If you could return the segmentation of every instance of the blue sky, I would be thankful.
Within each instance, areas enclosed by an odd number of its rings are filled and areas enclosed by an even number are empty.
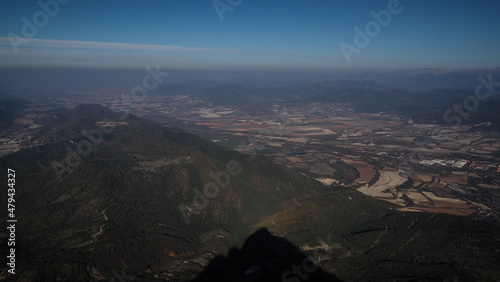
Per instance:
[[[48,14],[44,25],[43,8],[35,1],[22,1],[0,0],[0,66],[141,67],[158,64],[174,69],[311,69],[315,70],[343,69],[439,68],[444,70],[491,68],[500,67],[500,1],[466,1],[380,0],[376,1],[246,0],[219,0],[225,5],[241,2],[223,14],[222,21],[211,1],[161,0],[84,1],[80,0],[42,0],[43,3],[56,2],[60,9],[52,16]],[[375,19],[369,12],[387,10],[391,4],[398,8],[386,26],[381,26],[372,33],[366,46],[357,46],[354,40],[356,26],[365,32],[366,25]],[[340,47],[343,42],[359,51],[349,55],[350,63]],[[23,35],[23,17],[38,29]],[[28,35],[33,38],[9,39],[15,36],[24,37]],[[12,45],[12,40],[18,44],[16,53]],[[34,15],[38,15],[38,28],[34,21]]]

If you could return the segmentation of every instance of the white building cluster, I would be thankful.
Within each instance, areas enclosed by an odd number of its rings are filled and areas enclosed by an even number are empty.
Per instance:
[[[431,160],[423,160],[419,162],[420,164],[425,165],[431,165],[438,164],[444,166],[459,168],[462,168],[466,166],[469,162],[469,161],[463,159],[455,160],[435,159]]]

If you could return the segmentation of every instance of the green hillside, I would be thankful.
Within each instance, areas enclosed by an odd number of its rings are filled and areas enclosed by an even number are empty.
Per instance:
[[[489,280],[499,276],[500,226],[463,217],[396,212],[390,204],[368,197],[348,188],[328,187],[291,169],[279,165],[260,155],[252,156],[224,150],[196,136],[177,129],[166,128],[135,116],[116,113],[97,105],[86,105],[58,114],[58,125],[46,135],[46,144],[17,152],[0,159],[0,167],[16,169],[16,205],[17,281],[71,281],[110,280],[123,270],[138,281],[172,280],[179,281],[194,279],[211,262],[227,254],[231,248],[239,248],[251,234],[264,227],[275,236],[284,238],[303,252],[299,257],[319,255],[318,262],[321,268],[345,280],[450,280],[457,276],[462,280]],[[234,271],[245,269],[250,262],[263,265],[258,256],[245,259],[245,252],[238,255],[245,264],[235,266]],[[1,251],[7,253],[7,244],[2,240]],[[0,208],[7,211],[6,201],[1,201]],[[3,212],[1,221],[6,222],[7,216]],[[247,281],[261,281],[257,276]],[[7,184],[6,174],[0,180]]]

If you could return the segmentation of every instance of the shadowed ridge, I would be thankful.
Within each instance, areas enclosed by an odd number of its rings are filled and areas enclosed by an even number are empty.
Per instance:
[[[26,108],[28,103],[23,100],[10,95],[5,94],[1,89],[0,91],[0,125],[11,125],[14,120],[17,116],[18,112]]]
[[[118,114],[112,110],[106,107],[99,104],[80,104],[76,106],[61,113],[69,118],[73,118],[81,115],[89,117],[104,118],[112,118],[118,116]]]
[[[266,229],[263,227],[247,238],[243,246],[240,250],[232,248],[226,257],[220,255],[213,259],[199,276],[194,281],[200,282],[203,281],[288,281],[292,282],[305,281],[342,281],[332,274],[328,273],[313,263],[311,259],[297,247],[285,239],[274,236]]]

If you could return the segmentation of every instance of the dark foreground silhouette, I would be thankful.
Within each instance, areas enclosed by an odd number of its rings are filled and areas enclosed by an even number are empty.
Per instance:
[[[337,277],[324,271],[310,258],[297,247],[285,239],[273,236],[267,229],[263,228],[248,237],[241,249],[232,248],[227,256],[219,256],[213,259],[199,276],[194,281],[198,282],[205,281],[281,281],[288,282],[311,281],[341,281]]]

